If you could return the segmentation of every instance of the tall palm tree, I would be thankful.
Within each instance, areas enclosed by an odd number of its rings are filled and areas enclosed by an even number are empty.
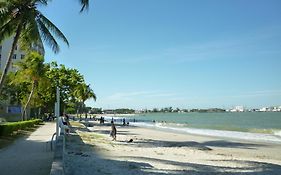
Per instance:
[[[48,80],[45,74],[46,70],[46,66],[44,64],[44,60],[43,56],[36,52],[32,52],[25,56],[26,57],[22,61],[17,63],[16,66],[18,67],[18,71],[15,74],[14,80],[12,80],[11,84],[21,84],[23,83],[29,85],[30,92],[23,109],[22,118],[24,121],[26,118],[26,112],[32,98],[39,84],[48,81]]]
[[[90,84],[88,85],[84,83],[80,84],[76,87],[76,88],[74,92],[74,94],[76,97],[80,105],[80,110],[78,111],[82,112],[81,111],[82,106],[85,106],[85,101],[92,98],[95,100],[96,100],[96,96],[94,92],[90,87]]]
[[[60,39],[68,45],[69,44],[66,38],[62,32],[49,20],[36,8],[40,5],[47,5],[48,0],[10,0],[8,1],[0,2],[0,43],[6,38],[14,36],[12,46],[0,80],[0,94],[2,89],[5,77],[6,77],[12,58],[13,54],[18,42],[19,42],[21,47],[30,49],[35,47],[33,46],[43,46],[43,42],[50,46],[55,53],[59,52],[59,46],[55,38]],[[88,7],[88,1],[80,0],[83,5],[81,11]]]

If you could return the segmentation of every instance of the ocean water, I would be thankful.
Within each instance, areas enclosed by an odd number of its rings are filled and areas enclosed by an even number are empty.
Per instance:
[[[224,137],[240,139],[259,141],[264,142],[270,142],[281,143],[281,112],[252,112],[234,113],[230,113],[224,112],[226,113],[153,113],[143,114],[126,117],[126,120],[130,122],[133,125],[152,128],[172,131],[176,132],[196,134],[203,135]]]

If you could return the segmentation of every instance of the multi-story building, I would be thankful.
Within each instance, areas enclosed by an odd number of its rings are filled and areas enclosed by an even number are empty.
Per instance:
[[[11,50],[12,45],[13,41],[13,37],[10,38],[5,40],[4,41],[4,42],[0,44],[0,69],[2,72],[4,68],[8,57]],[[17,45],[12,58],[12,62],[10,66],[9,71],[13,71],[15,70],[14,63],[24,58],[25,54],[25,52],[21,50],[20,49],[18,45]]]
[[[12,45],[13,41],[13,37],[11,37],[3,41],[0,45],[0,70],[2,71],[4,68],[8,57],[11,50]],[[19,45],[17,45],[14,52],[12,59],[12,62],[10,66],[9,71],[15,71],[15,68],[14,63],[18,62],[19,60],[23,59],[26,53],[26,52],[21,50]],[[44,50],[42,46],[35,46],[34,45],[33,50],[37,51],[42,54],[44,55]]]
[[[2,118],[4,118],[9,121],[15,121],[20,119],[21,110],[21,106],[14,105],[10,105],[9,100],[7,101],[1,101],[0,99],[0,120],[2,116]],[[1,44],[0,42],[0,70],[2,74],[2,72],[5,66],[11,50],[13,41],[13,37],[10,37],[2,42]],[[15,71],[16,69],[17,68],[13,65],[17,62],[23,59],[26,53],[25,51],[21,50],[19,45],[17,45],[15,49],[14,53],[12,57],[12,61],[8,70],[9,71]],[[44,50],[42,46],[35,46],[31,49],[37,51],[42,54],[44,55]]]

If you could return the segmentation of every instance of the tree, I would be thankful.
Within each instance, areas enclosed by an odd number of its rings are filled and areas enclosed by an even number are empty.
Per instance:
[[[96,100],[96,96],[92,89],[91,90],[90,85],[86,85],[85,83],[82,83],[77,86],[75,91],[74,92],[75,96],[76,96],[78,101],[80,104],[80,113],[82,112],[81,109],[85,106],[85,102],[87,99],[94,98],[92,99]],[[86,116],[87,118],[87,114],[86,112]]]
[[[16,66],[18,67],[18,71],[15,74],[15,78],[16,79],[12,80],[12,84],[25,84],[29,86],[29,95],[25,103],[22,115],[22,119],[24,120],[28,119],[26,117],[26,111],[37,88],[40,82],[41,83],[48,82],[48,80],[46,76],[45,77],[46,68],[44,64],[44,60],[43,56],[36,52],[32,52],[25,56],[25,57],[22,61],[17,63]]]
[[[37,9],[37,6],[42,5],[47,5],[48,0],[8,0],[0,3],[0,42],[9,37],[15,36],[14,37],[11,49],[0,80],[0,93],[3,86],[4,80],[7,74],[12,58],[13,54],[18,42],[20,43],[21,48],[26,49],[32,49],[36,46],[42,46],[43,50],[43,42],[50,46],[55,53],[59,52],[59,46],[55,38],[55,37],[60,39],[68,45],[69,44],[66,38],[62,32],[49,20]],[[81,10],[87,7],[87,2],[82,1],[86,4]]]

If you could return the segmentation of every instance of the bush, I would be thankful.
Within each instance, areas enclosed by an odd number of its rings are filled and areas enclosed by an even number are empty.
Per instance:
[[[16,122],[12,122],[1,124],[0,125],[0,136],[6,136],[10,135],[15,131],[22,130],[33,127],[35,125],[37,125],[43,122],[42,121],[41,119],[35,119],[33,120],[24,121]]]

